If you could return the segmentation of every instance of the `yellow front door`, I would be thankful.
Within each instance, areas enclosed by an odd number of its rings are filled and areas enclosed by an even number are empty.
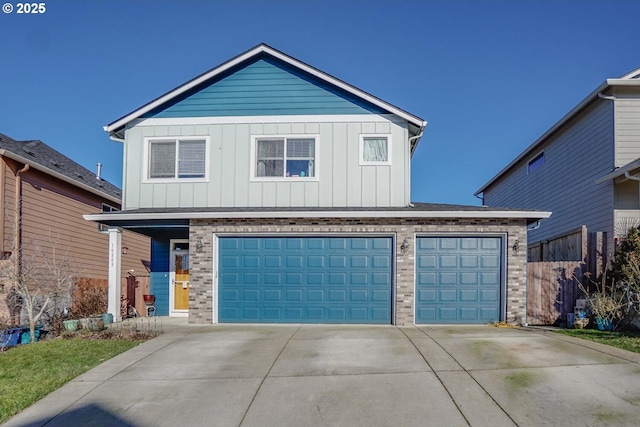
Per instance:
[[[174,245],[172,253],[173,280],[172,282],[173,292],[172,312],[176,313],[177,312],[186,312],[189,308],[189,254],[188,243],[176,242]]]

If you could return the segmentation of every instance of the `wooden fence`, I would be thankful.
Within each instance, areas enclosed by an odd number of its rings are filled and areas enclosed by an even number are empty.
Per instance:
[[[527,301],[528,323],[532,325],[544,325],[563,324],[567,319],[566,314],[574,312],[575,302],[579,294],[579,284],[583,279],[584,274],[588,272],[594,277],[598,277],[602,272],[607,259],[606,233],[600,232],[588,232],[587,227],[583,226],[568,233],[543,241],[533,243],[528,246],[528,292]]]

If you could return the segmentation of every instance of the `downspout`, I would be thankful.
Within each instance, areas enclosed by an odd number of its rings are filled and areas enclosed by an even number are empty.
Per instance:
[[[408,158],[409,165],[410,167],[411,160],[411,156],[413,152],[412,148],[411,148],[413,141],[417,140],[423,136],[424,130],[426,126],[426,124],[422,124],[424,125],[420,127],[419,132],[417,135],[408,138],[410,152],[411,154]],[[411,203],[410,199],[410,195],[409,198],[408,207],[414,208],[413,207],[415,206]],[[409,182],[411,181],[409,175]],[[410,172],[410,168],[409,166],[409,170]]]
[[[15,174],[16,179],[15,186],[16,184],[15,193],[15,229],[16,233],[15,238],[16,264],[15,263],[16,274],[18,278],[21,272],[22,260],[22,182],[21,175],[29,171],[30,167],[29,164],[25,164],[22,169],[18,170]]]

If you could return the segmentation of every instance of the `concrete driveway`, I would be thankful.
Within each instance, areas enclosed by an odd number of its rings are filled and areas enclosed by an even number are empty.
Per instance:
[[[166,333],[100,365],[54,392],[4,424],[8,426],[234,426],[252,427],[279,426],[561,426],[640,425],[640,355],[562,336],[540,329],[512,329],[483,326],[439,326],[398,328],[391,326],[267,325],[183,325],[165,320]]]

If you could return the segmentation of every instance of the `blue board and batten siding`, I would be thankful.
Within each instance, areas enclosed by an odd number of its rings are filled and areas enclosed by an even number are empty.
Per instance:
[[[416,302],[415,315],[417,324],[436,323],[451,323],[478,324],[501,320],[501,297],[503,286],[503,262],[502,239],[498,237],[435,237],[418,237],[416,241]]]
[[[143,117],[148,118],[244,116],[358,114],[385,114],[384,110],[370,104],[282,62],[271,58],[265,58],[245,65],[213,81],[209,81],[202,87],[196,87],[168,105],[164,105]]]
[[[161,316],[169,316],[169,304],[170,266],[170,241],[166,240],[152,239],[151,244],[150,288],[151,294],[155,295],[156,315]]]
[[[390,324],[392,317],[392,239],[388,237],[223,237],[219,238],[218,321],[222,323],[248,322],[265,323],[366,323]]]

